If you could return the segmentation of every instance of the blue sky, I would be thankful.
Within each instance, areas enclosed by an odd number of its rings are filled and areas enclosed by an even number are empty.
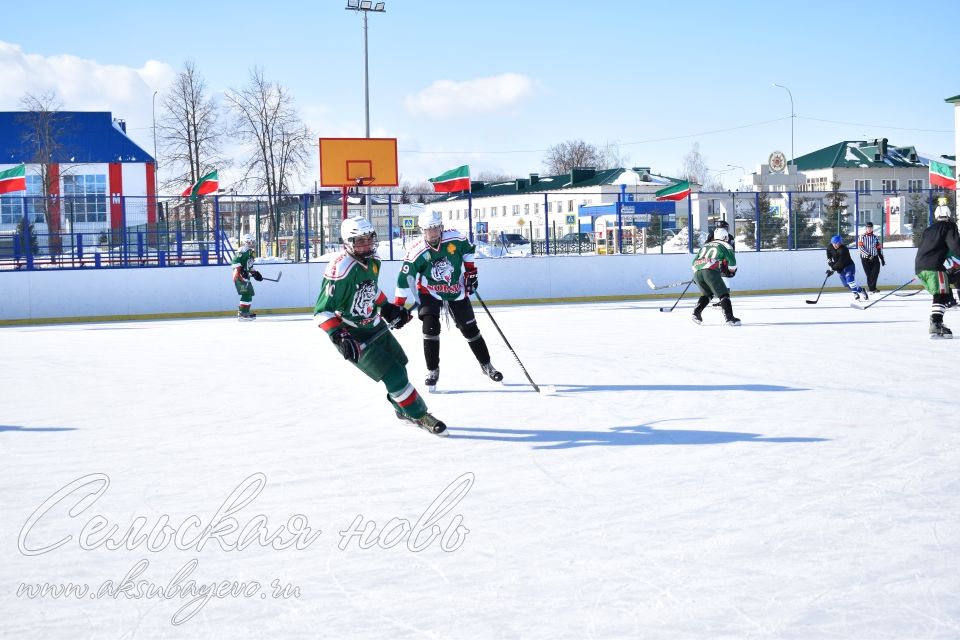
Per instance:
[[[566,3],[489,1],[480,3],[386,0],[386,13],[369,16],[370,114],[372,136],[397,137],[401,179],[416,182],[466,163],[474,175],[483,170],[521,174],[542,172],[545,149],[564,140],[581,139],[596,145],[616,144],[631,166],[650,166],[655,173],[676,175],[694,143],[728,188],[737,187],[741,166],[750,170],[776,150],[791,154],[790,98],[775,82],[788,86],[794,99],[794,147],[798,156],[845,139],[888,138],[893,145],[914,145],[923,152],[954,155],[953,110],[943,99],[960,93],[954,42],[960,4],[923,2],[805,2]],[[152,94],[164,90],[187,58],[193,61],[213,95],[244,85],[254,65],[291,91],[302,116],[319,137],[364,136],[363,18],[345,9],[346,1],[197,3],[172,0],[161,3],[87,3],[82,10],[49,11],[39,24],[35,5],[17,3],[4,9],[5,23],[0,35],[0,110],[15,110],[24,93],[57,89],[67,110],[108,110],[127,121],[130,134],[148,151],[152,151]],[[311,190],[319,174],[314,166],[301,182]]]

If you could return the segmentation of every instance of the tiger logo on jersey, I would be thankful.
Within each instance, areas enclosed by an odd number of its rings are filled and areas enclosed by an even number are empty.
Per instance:
[[[378,294],[377,284],[371,280],[364,280],[358,287],[358,289],[353,298],[351,313],[352,317],[367,318],[372,317],[374,310],[374,303]]]
[[[447,284],[451,283],[454,270],[453,265],[447,260],[444,258],[433,263],[430,272],[430,279],[437,282],[443,282]]]

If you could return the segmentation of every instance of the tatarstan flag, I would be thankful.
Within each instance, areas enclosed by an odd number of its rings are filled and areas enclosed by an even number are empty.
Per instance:
[[[685,180],[676,183],[663,189],[659,190],[654,194],[657,201],[677,201],[682,200],[690,195],[691,189],[689,181]]]
[[[219,188],[218,177],[218,171],[214,170],[200,178],[196,183],[186,189],[181,195],[185,197],[189,196],[191,200],[195,200],[201,196],[216,192]]]
[[[931,187],[942,187],[947,189],[956,190],[956,168],[944,163],[931,160],[929,164],[929,180]]]
[[[469,165],[464,165],[448,171],[437,177],[429,179],[433,186],[435,192],[449,192],[468,191],[470,188]]]
[[[0,171],[0,194],[26,190],[25,171],[25,163],[18,166],[7,170]]]

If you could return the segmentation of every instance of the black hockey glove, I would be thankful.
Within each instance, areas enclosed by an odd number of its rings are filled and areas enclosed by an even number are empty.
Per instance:
[[[835,272],[831,269],[827,269],[825,274],[828,276],[832,275]]]
[[[736,271],[731,271],[725,267],[721,269],[721,276],[725,278],[731,278],[735,277]]]
[[[385,302],[380,309],[380,313],[384,320],[393,325],[393,328],[398,329],[402,327],[412,319],[412,315],[410,311],[402,307],[389,302]]]
[[[361,349],[360,345],[354,337],[345,329],[340,330],[331,335],[331,339],[344,358],[345,359],[355,363],[359,360]]]
[[[879,257],[881,265],[884,266],[885,266],[885,260],[883,256],[881,254]]]
[[[258,282],[263,280],[263,276],[262,275],[259,271],[255,270],[251,270],[250,273],[253,278]]]
[[[476,269],[467,269],[465,272],[465,277],[464,281],[467,294],[472,294],[478,287],[478,273]]]

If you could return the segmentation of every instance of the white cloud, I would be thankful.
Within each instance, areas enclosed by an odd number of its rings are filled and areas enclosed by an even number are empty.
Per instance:
[[[164,91],[176,76],[176,72],[169,64],[149,59],[141,68],[104,64],[67,54],[48,56],[26,53],[18,45],[0,41],[0,67],[3,71],[0,86],[0,110],[16,111],[21,108],[20,101],[28,92],[37,95],[54,90],[66,111],[108,111],[127,121],[128,133],[145,149],[152,152],[152,99],[154,90]]]
[[[413,114],[442,118],[456,116],[469,113],[493,113],[516,105],[533,94],[533,83],[529,77],[514,73],[506,73],[495,76],[463,81],[438,80],[416,94],[405,98],[405,107]]]

